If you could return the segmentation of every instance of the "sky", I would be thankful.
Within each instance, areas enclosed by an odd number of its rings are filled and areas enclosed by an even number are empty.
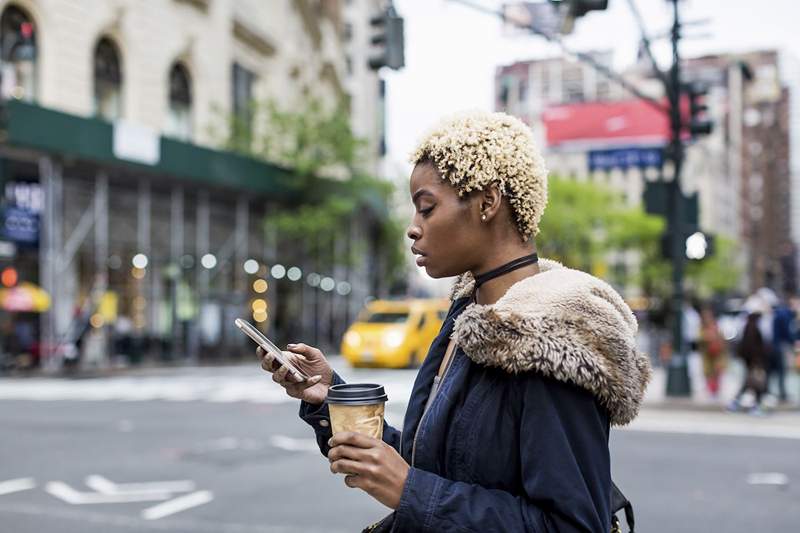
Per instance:
[[[395,7],[405,21],[405,69],[383,73],[387,81],[387,130],[388,154],[385,172],[398,183],[401,198],[406,189],[402,186],[412,170],[407,157],[423,133],[442,116],[465,109],[493,109],[495,68],[514,61],[557,56],[560,50],[539,37],[509,34],[497,18],[474,10],[450,0],[394,0]],[[800,60],[800,40],[797,36],[800,5],[799,0],[682,0],[680,6],[683,22],[707,20],[705,24],[687,27],[681,45],[681,56],[689,57],[710,53],[743,51],[777,48]],[[629,7],[629,0],[610,0],[607,11],[590,13],[576,22],[573,33],[564,39],[566,46],[575,51],[614,50],[614,68],[621,70],[635,62],[640,32]],[[642,16],[649,36],[664,34],[672,25],[671,1],[663,0],[632,0]],[[664,69],[672,58],[669,39],[654,40],[654,53]],[[451,280],[435,283],[421,271],[417,281],[437,293],[445,293]],[[494,0],[471,0],[484,6],[499,8],[503,2]]]
[[[387,72],[387,134],[390,174],[408,175],[410,168],[406,161],[417,140],[440,116],[466,109],[493,109],[493,77],[497,66],[520,60],[557,56],[558,49],[536,36],[512,36],[505,32],[499,20],[449,0],[394,0],[397,11],[405,20],[405,69]],[[800,4],[797,0],[683,0],[680,5],[682,21],[709,19],[707,24],[687,28],[680,52],[685,57],[710,53],[776,48],[787,51],[800,61],[800,39],[797,35]],[[634,62],[640,33],[626,0],[609,0],[608,10],[601,12],[593,12],[577,20],[573,34],[563,40],[571,49],[581,51],[613,49],[615,65],[619,71]],[[672,24],[671,3],[666,0],[633,0],[644,20],[649,35],[663,34]],[[666,68],[671,57],[669,39],[654,42],[654,53]],[[500,7],[502,2],[491,0],[472,0],[487,7]]]

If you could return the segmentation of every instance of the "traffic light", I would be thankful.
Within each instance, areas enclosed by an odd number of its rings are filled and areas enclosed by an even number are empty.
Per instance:
[[[378,31],[371,37],[371,43],[380,48],[380,53],[370,58],[368,64],[370,69],[377,70],[384,66],[396,70],[404,67],[404,20],[396,12],[393,6],[389,5],[383,12],[370,18],[370,25]]]
[[[564,18],[561,33],[568,34],[572,32],[574,25],[574,20],[583,16],[592,11],[601,11],[606,9],[608,4],[608,0],[550,0],[551,3],[564,13]]]
[[[687,259],[699,261],[712,256],[715,250],[714,242],[715,240],[713,235],[707,234],[701,231],[697,231],[686,238],[686,255]]]
[[[689,100],[689,130],[692,137],[708,135],[713,131],[713,122],[707,116],[708,106],[705,101],[708,91],[708,86],[700,82],[695,82],[688,85],[686,88]]]

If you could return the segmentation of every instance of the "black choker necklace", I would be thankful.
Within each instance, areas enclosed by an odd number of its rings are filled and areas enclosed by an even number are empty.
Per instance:
[[[475,280],[475,284],[472,295],[473,301],[475,301],[477,289],[486,282],[497,277],[501,276],[525,266],[538,263],[538,255],[535,253],[518,258],[500,266],[483,274],[474,276]]]

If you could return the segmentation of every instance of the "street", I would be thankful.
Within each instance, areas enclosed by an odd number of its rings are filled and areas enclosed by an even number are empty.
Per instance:
[[[363,493],[345,487],[341,478],[330,473],[312,438],[313,434],[296,416],[297,402],[283,397],[267,375],[254,366],[141,370],[120,377],[74,380],[40,378],[0,380],[0,421],[4,437],[0,446],[0,522],[6,532],[96,533],[118,531],[227,532],[357,531],[389,511]],[[794,531],[800,518],[797,449],[800,438],[800,414],[785,411],[761,418],[710,411],[678,411],[650,405],[631,429],[612,432],[613,476],[635,505],[638,530],[650,532],[707,532]],[[352,370],[337,362],[345,379],[386,383],[389,396],[387,420],[399,426],[414,371]]]

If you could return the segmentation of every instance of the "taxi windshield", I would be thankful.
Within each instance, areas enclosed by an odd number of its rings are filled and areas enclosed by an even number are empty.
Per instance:
[[[378,312],[367,314],[362,321],[369,323],[403,323],[407,321],[409,314],[404,312]]]

